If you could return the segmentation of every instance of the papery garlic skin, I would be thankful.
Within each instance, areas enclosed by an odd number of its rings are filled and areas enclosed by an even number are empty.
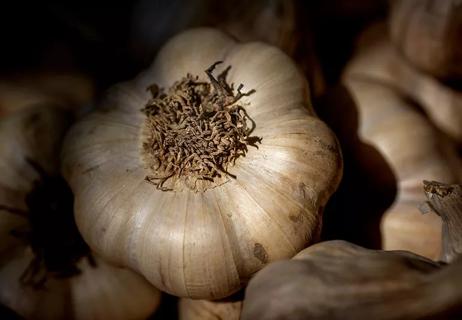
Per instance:
[[[336,138],[323,122],[316,118],[310,105],[306,82],[290,59],[278,49],[261,43],[240,44],[218,31],[203,28],[187,31],[173,38],[160,52],[153,66],[134,80],[114,88],[99,110],[88,116],[71,129],[66,139],[63,155],[63,172],[76,196],[75,208],[77,224],[83,236],[92,248],[110,260],[137,270],[156,286],[174,295],[196,298],[219,298],[227,296],[238,290],[252,275],[270,261],[291,257],[318,237],[323,207],[337,186],[342,172],[342,159]],[[139,110],[144,107],[150,97],[146,88],[154,83],[165,89],[189,73],[206,82],[205,70],[216,61],[224,61],[223,66],[232,66],[228,76],[229,83],[244,84],[244,90],[256,89],[256,93],[242,98],[249,116],[256,122],[256,130],[251,134],[263,138],[257,149],[251,147],[245,157],[240,157],[228,171],[238,178],[203,192],[186,189],[180,192],[162,192],[144,180],[148,173],[140,156],[141,134],[144,116]]]
[[[34,257],[33,251],[26,240],[14,235],[31,227],[27,218],[28,208],[25,202],[26,195],[32,190],[34,181],[40,178],[39,174],[33,169],[27,159],[33,160],[51,176],[59,173],[59,152],[64,134],[70,123],[70,118],[67,113],[49,106],[31,106],[0,121],[0,192],[0,303],[11,309],[24,318],[31,319],[144,319],[155,311],[160,301],[160,292],[152,286],[140,276],[131,271],[112,266],[95,255],[96,266],[91,265],[85,256],[78,261],[77,267],[82,273],[66,278],[57,278],[49,274],[43,288],[36,288],[22,283],[20,279]],[[24,215],[9,212],[7,208],[23,211]]]

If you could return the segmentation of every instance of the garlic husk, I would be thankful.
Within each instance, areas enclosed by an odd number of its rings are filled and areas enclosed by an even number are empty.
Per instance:
[[[288,57],[277,49],[261,43],[240,44],[217,30],[202,28],[184,32],[175,37],[163,47],[152,67],[132,81],[116,87],[97,112],[91,114],[71,129],[67,137],[63,154],[63,172],[76,196],[75,208],[77,224],[84,238],[94,250],[115,263],[127,266],[138,271],[157,287],[177,296],[211,299],[223,298],[239,290],[252,274],[271,261],[290,257],[317,238],[319,232],[322,209],[330,195],[336,188],[341,175],[342,162],[337,140],[325,124],[315,117],[309,101],[306,82]],[[244,83],[244,90],[256,89],[256,93],[242,98],[248,114],[257,123],[253,135],[264,138],[256,150],[251,147],[245,157],[240,157],[230,170],[237,178],[202,193],[186,188],[172,192],[162,192],[144,179],[150,173],[140,156],[140,138],[145,116],[139,111],[151,97],[145,88],[155,83],[160,87],[168,88],[188,73],[207,81],[204,71],[213,63],[222,60],[224,66],[232,65],[228,75],[229,83]]]
[[[242,300],[232,301],[220,301],[198,300],[184,298],[179,299],[179,320],[211,320],[215,319],[230,320],[239,320],[242,307]]]
[[[61,109],[50,106],[39,105],[27,108],[1,120],[0,125],[0,168],[2,172],[0,179],[0,302],[25,318],[34,319],[144,319],[155,310],[160,300],[160,292],[149,284],[140,276],[130,271],[111,266],[98,257],[94,257],[97,266],[91,265],[89,259],[83,258],[76,264],[81,273],[68,278],[59,278],[49,274],[44,286],[37,288],[21,280],[36,255],[28,244],[28,238],[20,236],[30,228],[28,207],[25,199],[40,176],[30,160],[50,175],[57,175],[59,166],[59,152],[64,134],[71,122],[69,114]],[[132,292],[138,292],[135,297]]]

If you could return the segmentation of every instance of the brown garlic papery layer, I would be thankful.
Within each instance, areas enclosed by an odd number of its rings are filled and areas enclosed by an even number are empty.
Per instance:
[[[215,78],[212,73],[220,61],[215,63],[205,71],[210,82],[202,82],[190,74],[178,81],[165,93],[154,84],[150,88],[153,97],[142,110],[147,116],[143,130],[142,156],[152,174],[147,176],[146,180],[153,184],[159,189],[164,191],[173,190],[179,191],[184,186],[195,191],[204,191],[209,188],[217,186],[225,182],[229,177],[237,178],[227,170],[241,156],[245,156],[249,145],[256,147],[261,138],[250,136],[255,127],[255,123],[248,115],[243,105],[237,103],[242,97],[252,94],[255,90],[245,93],[241,93],[242,83],[234,94],[234,84],[228,85],[226,78],[231,65]]]
[[[49,175],[39,164],[30,159],[25,159],[39,175],[39,179],[34,181],[32,190],[27,195],[25,200],[28,210],[27,212],[1,205],[0,208],[11,213],[20,215],[28,219],[29,225],[26,230],[11,229],[11,235],[23,240],[29,244],[33,252],[34,257],[19,279],[22,284],[39,289],[44,287],[49,276],[53,276],[57,278],[63,278],[77,275],[81,272],[76,265],[82,257],[87,257],[91,266],[96,266],[89,248],[82,238],[76,227],[73,212],[73,194],[63,177]]]

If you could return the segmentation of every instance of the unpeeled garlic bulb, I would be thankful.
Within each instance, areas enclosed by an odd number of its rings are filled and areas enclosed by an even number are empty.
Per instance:
[[[443,99],[437,104],[438,100],[431,93],[440,92],[442,96],[448,96],[446,91],[438,86],[437,82],[419,73],[402,61],[383,36],[383,26],[378,25],[371,28],[362,36],[357,54],[346,67],[343,78],[343,83],[351,95],[359,114],[358,134],[363,142],[371,145],[379,151],[388,163],[396,177],[397,183],[397,196],[392,206],[385,214],[381,222],[383,248],[389,250],[408,250],[436,260],[440,256],[441,240],[441,221],[435,214],[422,215],[417,208],[425,198],[421,191],[421,180],[436,180],[448,183],[456,183],[462,180],[462,166],[451,144],[416,107],[410,99],[414,98],[422,104],[436,122],[456,135],[459,128],[458,106],[450,103]],[[425,90],[434,87],[435,91]],[[445,126],[441,122],[450,124]],[[450,119],[445,122],[441,119]]]
[[[462,49],[461,45],[462,35],[462,3],[458,0],[440,0],[436,1],[428,0],[391,0],[390,29],[391,38],[399,50],[411,63],[425,71],[442,78],[462,79]]]
[[[178,296],[207,299],[217,299],[227,296],[240,289],[254,273],[271,261],[290,257],[318,238],[323,208],[337,186],[342,172],[342,159],[336,138],[323,122],[316,118],[310,104],[307,83],[290,59],[278,49],[262,43],[239,43],[217,30],[203,28],[187,31],[176,36],[163,47],[153,65],[134,80],[114,88],[100,108],[74,126],[67,135],[63,155],[63,172],[76,196],[75,208],[77,224],[84,238],[93,250],[110,260],[138,271],[157,287]]]
[[[72,195],[67,192],[69,188],[59,177],[59,152],[64,134],[72,120],[67,113],[49,106],[39,105],[24,109],[0,121],[0,170],[3,174],[0,178],[0,302],[26,319],[144,319],[154,311],[159,303],[161,293],[140,276],[131,271],[112,266],[91,253],[78,235],[72,214]]]
[[[452,183],[459,181],[458,171],[460,167],[456,156],[445,144],[444,138],[440,136],[428,120],[394,90],[372,79],[347,74],[343,81],[356,105],[359,115],[359,123],[358,134],[362,141],[374,147],[385,159],[396,177],[397,183],[397,194],[394,203],[382,218],[381,227],[382,232],[383,248],[389,250],[408,250],[430,258],[436,259],[440,256],[441,240],[441,223],[439,218],[431,213],[423,215],[419,212],[418,207],[425,199],[421,185],[421,180],[436,180]]]
[[[426,73],[420,71],[403,58],[387,37],[386,26],[382,23],[378,23],[367,28],[360,38],[357,52],[354,58],[349,64],[346,73],[366,76],[382,82],[394,88],[418,103],[428,116],[440,129],[457,142],[462,143],[462,92],[449,87]]]

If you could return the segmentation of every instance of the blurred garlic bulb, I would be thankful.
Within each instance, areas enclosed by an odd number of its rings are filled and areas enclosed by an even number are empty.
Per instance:
[[[159,303],[160,292],[149,284],[141,277],[131,271],[111,266],[98,257],[93,255],[78,233],[72,213],[73,197],[69,187],[59,175],[59,155],[62,139],[71,119],[67,113],[49,106],[40,105],[22,110],[0,121],[0,169],[2,173],[0,180],[0,302],[24,317],[30,319],[144,319],[153,312]]]
[[[423,215],[419,212],[418,207],[425,198],[422,192],[421,180],[436,180],[452,183],[459,181],[458,171],[460,166],[455,154],[446,146],[444,140],[425,117],[421,114],[408,102],[394,90],[370,78],[347,74],[343,81],[353,98],[359,114],[359,123],[358,134],[361,140],[377,149],[383,156],[390,166],[396,177],[397,183],[397,196],[391,208],[385,213],[381,224],[383,244],[383,248],[389,250],[408,250],[430,258],[436,259],[440,256],[441,240],[441,220],[435,215],[430,213]]]
[[[242,307],[242,300],[234,301],[220,301],[198,300],[183,298],[179,300],[179,320],[212,320],[216,319],[229,320],[239,320]]]
[[[176,36],[165,45],[152,66],[133,81],[117,86],[99,109],[75,125],[68,134],[63,153],[63,172],[76,196],[75,206],[77,225],[91,248],[108,259],[138,271],[157,287],[178,296],[208,299],[222,298],[240,289],[253,274],[269,262],[290,257],[318,238],[323,207],[338,184],[342,170],[341,154],[336,138],[323,122],[316,118],[310,104],[306,82],[290,59],[278,49],[261,43],[242,44],[216,30],[203,28],[187,31]]]
[[[376,148],[384,157],[395,173],[398,185],[398,193],[393,205],[384,215],[381,226],[384,249],[391,250],[400,249],[412,251],[424,256],[435,259],[439,257],[441,245],[441,220],[433,214],[423,215],[416,209],[424,199],[420,182],[424,180],[436,180],[448,183],[461,182],[461,164],[452,145],[438,131],[424,115],[419,112],[409,99],[414,97],[417,102],[422,102],[436,119],[448,119],[453,122],[434,121],[438,123],[449,123],[448,130],[454,129],[460,131],[460,113],[456,110],[460,107],[451,103],[443,104],[448,101],[443,99],[437,104],[439,96],[448,96],[448,92],[429,78],[417,72],[403,62],[383,37],[383,26],[377,26],[368,30],[360,41],[358,53],[346,67],[343,83],[349,89],[359,113],[359,134],[362,140]],[[433,87],[437,90],[425,90]],[[435,92],[441,93],[433,96]]]
[[[452,78],[462,79],[462,2],[459,0],[393,0],[391,3],[390,26],[391,39],[397,47],[412,64],[425,71],[442,78]]]
[[[423,108],[429,117],[441,130],[460,143],[462,143],[462,92],[458,91],[447,86],[430,76],[422,72],[415,68],[404,59],[386,37],[386,26],[383,24],[377,24],[368,28],[361,36],[358,47],[358,51],[355,57],[347,67],[347,73],[366,76],[388,84],[414,100]]]

